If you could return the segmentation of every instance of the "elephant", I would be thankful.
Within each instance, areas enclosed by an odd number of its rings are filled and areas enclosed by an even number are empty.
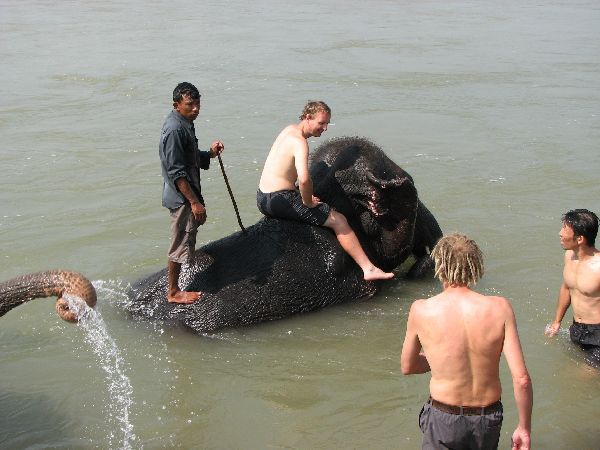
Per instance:
[[[64,297],[68,295],[79,297],[85,301],[88,306],[93,307],[97,304],[97,294],[91,282],[78,272],[62,270],[53,270],[23,275],[4,282],[0,283],[0,317],[12,309],[30,300],[47,297],[58,297],[55,305],[57,313],[62,319],[68,322],[77,322],[77,316],[75,312],[70,309]]]
[[[365,282],[361,269],[343,250],[330,229],[293,221],[264,217],[255,224],[241,231],[203,246],[195,251],[193,262],[182,267],[180,283],[187,290],[204,292],[201,299],[190,305],[171,304],[166,301],[167,273],[164,269],[136,283],[131,289],[129,309],[133,315],[179,323],[199,333],[210,333],[223,328],[243,326],[316,310],[326,306],[373,296],[384,282]],[[406,275],[409,279],[431,272],[433,264],[428,252],[443,234],[435,218],[419,199],[411,176],[389,159],[380,148],[368,139],[359,137],[342,137],[326,141],[311,154],[309,170],[313,181],[315,195],[344,215],[373,263],[386,271],[394,270],[412,254],[416,260]]]
[[[202,291],[202,297],[193,304],[185,305],[166,302],[167,270],[163,269],[133,284],[128,293],[130,300],[125,307],[134,316],[181,324],[200,334],[211,333],[221,329],[250,325],[317,310],[330,305],[372,297],[386,281],[364,281],[362,271],[342,248],[331,230],[294,221],[263,217],[256,224],[196,249],[191,262],[183,265],[179,281],[184,290]],[[382,150],[370,140],[360,137],[340,137],[327,141],[317,148],[310,158],[310,174],[313,181],[315,195],[345,216],[372,262],[385,271],[395,270],[412,255],[416,259],[405,275],[409,278],[416,278],[430,272],[433,265],[429,252],[442,235],[439,223],[419,199],[412,177],[388,158]],[[12,290],[20,294],[7,309],[35,296],[61,295],[63,287],[53,278],[61,273],[52,272],[52,277],[43,273],[24,276],[17,283],[13,280],[0,284],[0,305],[7,304]],[[67,280],[74,276],[69,272],[63,272]],[[58,285],[51,293],[48,284]]]

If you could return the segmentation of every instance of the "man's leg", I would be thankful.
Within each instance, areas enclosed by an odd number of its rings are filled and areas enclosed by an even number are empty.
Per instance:
[[[344,215],[332,209],[327,219],[323,225],[330,228],[334,231],[339,242],[344,250],[350,255],[363,271],[364,279],[368,281],[393,278],[394,274],[390,273],[384,272],[372,263],[362,248],[355,233],[349,225]]]
[[[199,299],[202,294],[199,292],[192,292],[182,291],[179,286],[179,278],[182,263],[179,261],[189,261],[194,251],[196,234],[198,225],[195,221],[190,207],[186,204],[175,210],[171,211],[171,245],[168,252],[169,257],[168,264],[168,285],[167,300],[171,303],[176,303],[189,304],[194,302]]]
[[[173,303],[189,304],[198,300],[201,296],[201,292],[192,292],[182,291],[179,287],[178,281],[181,269],[181,264],[173,261],[168,260],[168,291],[167,298],[168,302]]]

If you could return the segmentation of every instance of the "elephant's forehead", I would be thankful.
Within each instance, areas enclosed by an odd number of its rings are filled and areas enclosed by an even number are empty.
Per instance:
[[[407,176],[406,172],[396,165],[385,164],[376,164],[365,160],[364,164],[358,163],[352,167],[338,170],[334,172],[334,177],[344,188],[348,192],[368,190],[370,191],[377,190],[381,190],[382,184],[374,181],[377,180],[385,183],[392,180],[396,180]]]

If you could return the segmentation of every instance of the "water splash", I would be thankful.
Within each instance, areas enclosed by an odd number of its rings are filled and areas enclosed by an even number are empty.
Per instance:
[[[96,356],[98,364],[106,373],[107,388],[109,396],[109,401],[106,408],[107,416],[107,427],[110,431],[108,436],[110,448],[131,449],[133,443],[136,439],[129,417],[129,411],[133,401],[133,390],[129,379],[124,370],[124,360],[115,341],[108,332],[104,321],[100,312],[87,306],[83,300],[72,296],[64,296],[70,309],[76,313],[78,320],[78,325],[85,333],[84,340]]]

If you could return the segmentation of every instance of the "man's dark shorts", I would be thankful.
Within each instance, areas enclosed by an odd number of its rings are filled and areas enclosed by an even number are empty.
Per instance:
[[[328,218],[331,208],[326,203],[322,203],[312,209],[303,204],[299,190],[282,190],[269,193],[264,193],[258,189],[257,194],[257,207],[264,215],[269,217],[299,221],[315,225],[322,226]]]
[[[600,364],[600,324],[589,324],[579,323],[574,321],[569,329],[571,341],[577,344],[588,353],[588,357],[596,364]]]
[[[419,416],[419,425],[423,434],[422,449],[430,450],[447,449],[463,450],[480,449],[497,449],[503,418],[503,408],[501,402],[497,402],[491,407],[493,411],[486,414],[464,415],[445,412],[431,405],[429,401],[423,406]]]

